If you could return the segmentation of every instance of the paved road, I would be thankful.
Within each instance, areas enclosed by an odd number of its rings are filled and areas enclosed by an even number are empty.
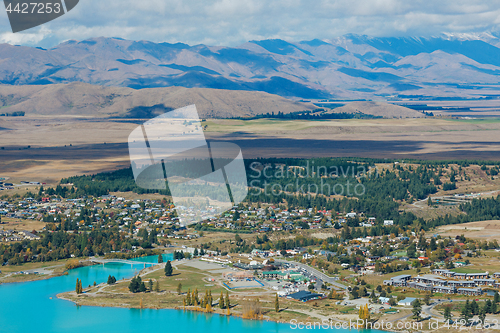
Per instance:
[[[455,201],[457,204],[464,203],[471,201],[473,199],[478,199],[485,196],[492,195],[493,195],[499,192],[498,190],[494,190],[494,191],[483,192],[479,193],[475,193],[474,196],[468,197],[455,197],[454,194],[447,195],[443,196],[439,196],[431,197],[434,203],[437,200],[443,200]],[[420,208],[427,206],[428,197],[427,199],[420,200],[414,203],[413,202],[413,206]]]
[[[282,263],[286,263],[294,266],[295,267],[299,267],[305,269],[308,273],[312,275],[318,279],[331,284],[339,289],[344,290],[346,290],[348,287],[344,285],[337,282],[334,278],[330,277],[316,269],[304,264],[296,262],[291,262],[283,260],[276,260],[276,262]]]
[[[388,321],[386,322],[390,323],[398,321],[404,320],[412,316],[413,314],[411,313],[409,314],[408,314],[402,317],[398,318]]]
[[[450,302],[448,301],[442,300],[440,301],[436,301],[427,306],[425,305],[422,306],[422,312],[427,315],[433,318],[440,319],[444,319],[444,317],[442,315],[433,313],[432,310],[433,308],[439,304],[447,302]]]

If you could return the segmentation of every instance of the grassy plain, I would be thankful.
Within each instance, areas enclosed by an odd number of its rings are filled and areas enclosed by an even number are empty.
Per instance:
[[[206,127],[205,134],[208,139],[234,142],[242,148],[244,157],[365,157],[402,159],[407,158],[432,159],[486,159],[499,160],[500,122],[492,120],[478,121],[462,121],[438,118],[421,118],[417,119],[358,119],[313,121],[303,120],[209,120],[203,123]],[[123,120],[95,119],[72,116],[27,116],[23,117],[0,117],[0,140],[1,144],[0,177],[8,177],[14,181],[27,178],[43,182],[53,182],[63,177],[81,174],[86,174],[126,167],[129,163],[127,142],[128,136],[143,120]]]
[[[453,238],[457,236],[463,235],[468,238],[477,239],[483,241],[487,241],[498,240],[500,237],[500,220],[488,220],[490,221],[471,222],[458,225],[447,225],[438,227],[433,233],[437,233],[443,237],[451,237]]]

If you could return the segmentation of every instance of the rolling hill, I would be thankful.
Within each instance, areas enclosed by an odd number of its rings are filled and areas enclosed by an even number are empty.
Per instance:
[[[337,108],[333,109],[330,113],[361,113],[374,116],[388,118],[422,118],[426,116],[422,113],[402,106],[378,102],[362,102],[358,101],[349,103],[344,106]]]
[[[201,118],[223,118],[250,117],[260,114],[280,111],[284,113],[313,110],[317,107],[311,104],[295,102],[276,95],[254,91],[235,91],[216,89],[175,87],[163,88],[135,89],[124,87],[108,87],[92,85],[85,83],[60,84],[31,86],[24,86],[6,85],[0,86],[0,99],[1,113],[10,113],[22,111],[29,115],[67,115],[91,117],[150,118],[170,110],[192,104],[196,105]]]

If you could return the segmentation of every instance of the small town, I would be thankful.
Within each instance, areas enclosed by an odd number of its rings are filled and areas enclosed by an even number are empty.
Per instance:
[[[0,272],[0,282],[34,280],[46,278],[62,272],[56,267],[50,268],[50,263],[75,267],[113,262],[126,263],[146,255],[162,256],[155,265],[144,262],[136,276],[152,287],[131,294],[134,301],[123,306],[154,307],[159,298],[149,298],[154,293],[165,296],[163,307],[200,311],[192,300],[194,291],[213,293],[226,292],[233,303],[230,314],[257,319],[263,316],[272,320],[285,322],[293,318],[292,313],[305,313],[319,320],[326,318],[340,323],[355,320],[407,322],[413,320],[459,320],[481,314],[478,309],[462,314],[463,302],[485,303],[484,309],[493,329],[500,286],[500,265],[496,264],[482,270],[484,260],[492,260],[500,255],[500,247],[496,240],[482,241],[459,236],[447,237],[413,228],[405,231],[383,216],[367,216],[362,212],[341,213],[325,209],[299,208],[287,209],[284,205],[262,204],[240,204],[219,217],[208,219],[202,223],[185,226],[181,223],[175,207],[164,199],[140,199],[111,194],[68,199],[59,194],[72,191],[70,187],[58,186],[54,189],[32,184],[38,191],[30,189],[23,195],[3,196],[0,202],[0,247],[18,242],[27,248],[16,254],[5,250],[1,256],[3,272]],[[106,295],[128,293],[130,279],[109,284],[90,285],[80,293],[70,292],[59,296],[81,305],[104,305],[111,301]],[[166,260],[181,277],[175,281],[189,280],[186,285],[169,280],[169,275],[161,276]],[[96,231],[113,240],[105,243],[88,243],[85,237],[98,238]],[[273,313],[265,310],[265,302],[274,302],[286,310]],[[47,262],[49,267],[15,270],[16,265],[28,265]],[[49,243],[61,240],[61,232],[74,238],[56,248]],[[210,304],[210,311],[227,311],[225,307],[215,310],[220,303],[227,302],[223,296]],[[40,223],[38,230],[21,230],[22,222]],[[247,296],[255,297],[263,303],[247,305]],[[179,290],[176,294],[163,294],[169,288]]]

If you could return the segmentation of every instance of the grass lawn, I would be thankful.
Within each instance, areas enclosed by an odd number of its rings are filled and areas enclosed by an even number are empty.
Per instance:
[[[459,268],[455,268],[450,270],[457,273],[485,273],[485,271],[484,270],[476,269],[465,267],[461,267]]]
[[[419,274],[421,275],[424,274],[428,274],[430,269],[426,267],[421,269],[420,273],[417,273],[416,269],[407,270],[395,272],[387,274],[378,275],[376,274],[366,275],[360,278],[364,280],[368,284],[375,287],[378,285],[383,285],[383,281],[399,275],[410,275],[415,276]]]
[[[174,269],[172,277],[165,277],[163,269],[146,275],[143,279],[145,282],[151,278],[154,281],[158,280],[160,285],[160,290],[172,291],[176,291],[179,283],[182,284],[182,292],[187,292],[189,288],[192,291],[197,288],[200,293],[204,293],[205,290],[211,290],[214,298],[218,298],[220,292],[225,290],[216,283],[206,281],[202,278],[206,278],[209,275],[217,278],[219,274],[210,274],[205,275],[202,270],[180,264],[179,269]],[[204,286],[207,285],[213,285],[214,286]]]

